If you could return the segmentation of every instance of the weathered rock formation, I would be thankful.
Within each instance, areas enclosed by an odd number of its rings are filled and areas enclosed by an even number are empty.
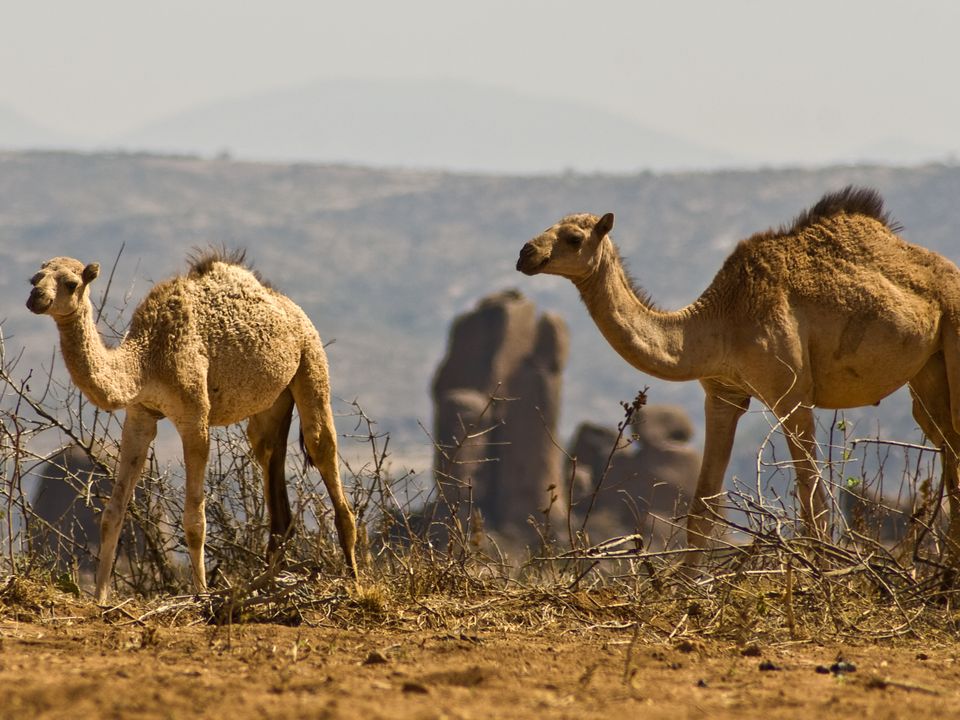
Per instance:
[[[643,534],[646,548],[660,549],[668,545],[684,521],[674,520],[685,513],[694,494],[701,460],[700,452],[688,445],[694,431],[690,420],[682,408],[666,405],[647,405],[641,411],[633,429],[633,438],[626,432],[617,446],[617,429],[586,423],[579,425],[568,453],[578,461],[572,483],[573,511],[577,528],[589,511],[587,531],[596,540],[638,532]],[[591,498],[599,483],[596,499],[591,510]],[[568,467],[566,475],[568,484],[573,468]]]
[[[36,482],[27,520],[32,550],[51,560],[61,569],[76,567],[83,573],[92,572],[96,568],[100,547],[100,513],[114,487],[111,470],[101,461],[94,460],[85,449],[77,445],[68,445],[55,452],[32,474]],[[144,568],[146,559],[160,575],[156,580],[162,582],[169,579],[173,570],[171,527],[160,509],[145,507],[145,490],[137,488],[133,502],[135,518],[124,524],[120,535],[118,563],[123,569]],[[153,582],[148,578],[140,578],[145,588]]]
[[[58,565],[66,567],[75,561],[81,569],[92,569],[95,565],[95,556],[99,546],[99,512],[93,509],[102,505],[103,498],[108,497],[112,486],[109,470],[102,464],[94,461],[84,449],[76,445],[69,445],[50,455],[35,473],[36,487],[31,504],[32,514],[28,520],[32,549],[54,559]]]
[[[550,502],[561,482],[562,454],[552,440],[559,416],[562,376],[568,349],[568,335],[565,323],[557,315],[538,315],[534,303],[515,291],[505,291],[482,299],[474,310],[457,318],[451,330],[447,356],[438,368],[433,384],[437,449],[434,467],[441,511],[475,533],[480,520],[484,530],[512,547],[537,542],[537,535],[528,518],[544,521],[546,514],[559,509]]]

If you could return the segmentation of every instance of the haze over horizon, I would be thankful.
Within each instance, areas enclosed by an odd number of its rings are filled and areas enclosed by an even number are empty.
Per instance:
[[[944,0],[926,0],[907,6],[894,0],[792,3],[733,0],[720,4],[691,0],[669,4],[600,0],[589,7],[568,0],[461,4],[416,0],[400,5],[367,0],[331,8],[300,0],[238,4],[215,0],[199,5],[178,0],[151,7],[116,0],[92,0],[88,3],[18,4],[6,8],[4,37],[0,47],[0,146],[170,150],[144,130],[182,121],[191,130],[200,111],[238,106],[264,108],[268,99],[348,80],[392,89],[393,100],[383,99],[382,127],[416,116],[421,100],[394,118],[391,113],[410,84],[455,87],[466,99],[454,110],[440,104],[424,134],[434,138],[446,112],[476,118],[478,130],[516,131],[518,147],[531,137],[545,147],[584,146],[586,160],[558,161],[557,166],[588,171],[770,165],[814,165],[869,161],[908,164],[932,160],[954,161],[959,152],[960,94],[949,92],[960,55],[954,35],[960,20],[960,7]],[[213,114],[205,133],[225,132],[219,147],[253,159],[338,160],[371,164],[418,164],[386,144],[381,157],[343,150],[343,157],[317,156],[316,145],[290,143],[282,150],[250,140],[232,141],[230,116]],[[656,161],[642,148],[618,167],[614,156],[589,151],[603,134],[614,149],[634,135],[653,145],[699,149],[693,162],[680,149],[672,166],[670,148]],[[517,117],[539,118],[531,108],[572,108],[571,113],[606,118],[593,129],[581,119],[567,126],[563,110],[543,114],[557,119],[557,138],[536,130],[544,121],[518,128]],[[476,152],[489,158],[492,171],[553,171],[534,155],[508,168],[481,145],[499,136],[477,134]],[[478,163],[438,143],[423,165],[469,170]],[[260,118],[262,137],[282,136],[287,126]],[[208,153],[212,148],[187,135],[180,150]],[[377,130],[375,114],[356,124],[370,135]],[[472,135],[466,131],[453,139],[469,148]],[[395,144],[409,144],[410,133],[396,133]],[[375,108],[376,94],[362,100]],[[493,96],[517,101],[487,102]]]

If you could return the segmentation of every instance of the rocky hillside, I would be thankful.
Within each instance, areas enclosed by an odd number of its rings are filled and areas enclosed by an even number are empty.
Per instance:
[[[51,322],[32,317],[24,307],[28,279],[42,260],[55,255],[70,255],[110,267],[122,247],[110,297],[111,308],[138,301],[153,282],[182,270],[190,249],[212,243],[244,247],[260,272],[304,307],[328,342],[335,390],[346,401],[355,399],[394,436],[392,446],[406,457],[429,458],[429,444],[417,421],[430,426],[429,384],[443,353],[449,322],[484,294],[513,286],[534,299],[540,308],[560,313],[571,326],[571,351],[561,422],[565,436],[582,420],[615,424],[620,415],[619,402],[649,384],[651,402],[683,403],[699,422],[702,396],[697,384],[661,384],[630,369],[601,339],[569,283],[556,278],[520,276],[513,268],[522,243],[564,214],[572,211],[616,212],[615,235],[635,276],[663,307],[676,308],[696,298],[737,240],[790,219],[829,190],[854,182],[878,187],[908,237],[960,262],[960,167],[938,165],[906,169],[864,167],[632,176],[578,175],[507,177],[379,170],[344,166],[257,164],[193,158],[98,154],[0,153],[0,309],[7,356],[25,352],[20,371],[49,362],[56,336]],[[886,402],[877,415],[886,432],[912,433],[908,402]],[[747,459],[762,440],[769,423],[759,414],[744,421],[738,448]],[[93,294],[106,287],[106,271]],[[870,421],[864,420],[864,432],[876,432]]]

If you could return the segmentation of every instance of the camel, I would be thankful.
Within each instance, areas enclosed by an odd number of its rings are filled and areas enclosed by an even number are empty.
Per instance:
[[[635,368],[658,378],[677,381],[699,380],[705,391],[705,447],[695,495],[687,522],[688,564],[697,565],[711,540],[712,519],[731,453],[737,423],[754,397],[767,406],[781,422],[793,460],[801,514],[808,527],[819,534],[827,529],[826,501],[818,474],[813,408],[847,408],[875,404],[906,383],[912,395],[914,417],[929,440],[942,450],[942,476],[952,513],[948,532],[954,560],[960,547],[960,487],[958,483],[958,451],[960,447],[960,268],[936,253],[903,240],[875,190],[850,186],[825,196],[791,224],[741,240],[699,299],[678,311],[663,311],[629,278],[611,236],[614,215],[573,214],[565,217],[523,246],[516,267],[528,276],[543,273],[564,276],[575,284],[593,320],[612,347]]]
[[[51,315],[58,327],[63,357],[74,384],[97,406],[108,411],[126,409],[114,490],[101,518],[100,558],[96,575],[95,600],[105,604],[123,517],[143,467],[160,418],[170,418],[181,437],[186,475],[183,524],[196,590],[206,590],[204,555],[205,525],[203,483],[209,455],[209,427],[227,425],[249,418],[247,432],[253,453],[262,469],[270,521],[270,554],[278,552],[293,522],[285,485],[286,442],[294,404],[298,408],[306,457],[320,471],[334,509],[336,530],[349,569],[355,577],[355,521],[340,481],[326,357],[318,333],[303,311],[293,301],[263,284],[243,263],[243,253],[210,252],[193,259],[189,273],[155,285],[135,310],[128,334],[116,348],[105,347],[95,323],[88,291],[101,267],[65,257],[49,259],[31,279],[33,287],[26,305],[33,313]]]

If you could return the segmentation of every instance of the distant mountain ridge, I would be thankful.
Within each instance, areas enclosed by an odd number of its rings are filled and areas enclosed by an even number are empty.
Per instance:
[[[863,136],[862,144],[810,157],[786,138],[775,156],[757,153],[748,136],[732,147],[715,148],[664,129],[650,128],[641,120],[600,108],[587,91],[573,100],[538,97],[503,88],[452,79],[408,79],[336,78],[206,102],[122,133],[86,137],[46,128],[0,102],[0,150],[58,149],[158,153],[210,157],[227,156],[249,161],[341,163],[370,167],[513,175],[554,174],[565,172],[630,174],[643,171],[668,172],[767,167],[815,167],[825,162],[905,166],[934,162],[955,162],[959,151],[955,144],[929,143],[927,138]]]
[[[293,161],[346,162],[372,166],[424,168],[502,173],[553,173],[567,170],[617,172],[710,168],[733,162],[729,156],[634,121],[581,103],[530,97],[508,90],[451,80],[394,80],[336,79],[209,103],[131,132],[117,141],[124,148],[212,155],[224,149],[244,158]]]

